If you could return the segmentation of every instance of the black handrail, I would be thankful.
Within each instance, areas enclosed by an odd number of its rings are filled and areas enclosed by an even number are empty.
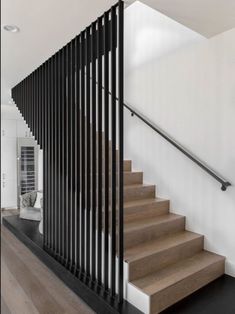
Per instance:
[[[189,151],[180,144],[167,134],[167,133],[157,126],[147,118],[141,113],[138,112],[129,105],[128,105],[124,102],[123,105],[126,109],[130,111],[132,116],[136,116],[137,117],[147,125],[175,147],[191,160],[195,163],[216,180],[222,184],[221,189],[222,191],[226,191],[227,187],[231,186],[232,184],[224,179],[217,173],[206,165],[196,157]],[[109,90],[109,95],[113,94]],[[119,100],[117,96],[116,98],[117,102]],[[102,88],[104,89],[103,85]]]
[[[172,138],[164,131],[155,125],[148,119],[142,114],[141,114],[132,108],[131,106],[124,103],[124,107],[130,111],[132,116],[136,116],[142,121],[146,124],[170,143],[185,155],[200,167],[209,174],[215,179],[222,184],[221,189],[222,191],[226,191],[227,187],[231,186],[231,183],[223,179],[223,178],[210,168],[201,162],[197,157],[193,156],[193,154],[187,150],[180,144],[177,142]]]

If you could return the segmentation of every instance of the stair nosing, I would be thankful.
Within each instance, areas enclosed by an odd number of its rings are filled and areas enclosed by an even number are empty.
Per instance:
[[[155,187],[153,188],[157,187],[153,184],[141,183],[135,183],[137,184],[133,183],[135,184],[131,183],[133,184],[128,185],[130,184],[124,186],[124,190],[127,189],[131,188],[135,188],[139,187],[137,188],[146,187]]]

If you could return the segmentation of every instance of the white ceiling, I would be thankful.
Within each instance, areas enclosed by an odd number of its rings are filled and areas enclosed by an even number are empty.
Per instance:
[[[113,4],[118,0],[42,0],[38,1],[32,0],[2,0],[1,21],[2,25],[7,24],[16,24],[20,29],[20,33],[11,33],[1,30],[2,52],[1,64],[2,68],[1,77],[1,88],[2,92],[1,103],[8,104],[10,97],[10,89],[69,41]],[[143,2],[158,10],[168,16],[200,33],[205,36],[209,37],[222,32],[228,29],[235,27],[235,0],[143,0]],[[135,0],[127,0],[128,4]]]
[[[205,37],[172,19],[152,8],[138,1],[137,0],[134,4],[125,10],[125,40],[124,44],[125,48],[125,74],[128,75],[137,68],[152,61],[156,62],[156,60],[169,55],[184,47],[188,47],[197,43],[208,40]]]
[[[235,0],[140,0],[144,3],[154,8],[162,13],[197,32],[206,37],[211,37],[235,27]]]

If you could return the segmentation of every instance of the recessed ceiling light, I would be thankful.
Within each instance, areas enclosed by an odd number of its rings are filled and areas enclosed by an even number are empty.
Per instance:
[[[14,25],[4,25],[3,28],[5,30],[9,32],[10,32],[14,33],[19,32],[19,27],[18,27]]]

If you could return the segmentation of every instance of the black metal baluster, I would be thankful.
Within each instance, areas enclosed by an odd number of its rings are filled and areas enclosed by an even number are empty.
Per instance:
[[[28,78],[26,76],[25,83],[25,92],[24,90],[25,96],[25,111],[24,116],[26,124],[27,124],[27,115],[28,109],[27,111],[28,107],[28,102],[27,93],[28,89],[27,86],[28,82]]]
[[[33,126],[32,130],[34,139],[35,139],[36,127],[36,123],[35,125],[36,119],[36,94],[37,90],[36,92],[37,87],[36,80],[37,80],[36,75],[37,77],[36,69],[34,72],[33,87],[34,85],[33,94],[33,123],[32,121]]]
[[[98,210],[97,242],[97,278],[98,284],[101,284],[102,274],[102,195],[103,197],[102,188],[102,141],[103,138],[102,133],[102,16],[98,20],[98,29],[97,44],[98,66]]]
[[[25,114],[24,110],[25,106],[25,97],[24,88],[24,84],[25,80],[23,80],[22,83],[22,100],[23,98],[22,107],[22,111],[23,119],[25,119],[25,115],[23,114]]]
[[[76,142],[75,144],[76,134],[75,130],[76,126],[76,116],[75,95],[75,42],[75,38],[71,43],[71,170],[70,174],[71,180],[71,264],[72,270],[74,269],[75,265],[75,231],[75,210],[76,206],[75,199],[75,188],[76,190],[75,181],[76,178],[75,173],[75,160]]]
[[[31,75],[31,125],[30,130],[32,134],[33,137],[34,135],[34,123],[33,125],[34,121],[34,75],[35,77],[34,71]]]
[[[34,137],[35,131],[34,117],[35,113],[34,109],[35,105],[35,70],[32,75],[32,134]]]
[[[25,116],[26,108],[26,77],[23,82],[23,98],[24,100],[23,105],[24,103],[23,110],[23,118],[26,123],[26,114]]]
[[[23,101],[23,110],[22,110],[24,122],[25,120],[25,78],[22,82],[22,87]]]
[[[23,84],[23,80],[20,84],[21,96],[21,112],[23,118],[23,111],[24,103],[24,99]]]
[[[65,47],[65,118],[66,122],[65,127],[65,177],[65,266],[68,267],[69,261],[69,231],[70,233],[69,224],[69,212],[70,208],[69,207],[70,203],[69,194],[69,139],[70,124],[69,117],[70,119],[69,112],[70,112],[69,107],[70,106],[69,99],[69,89],[68,85],[69,75],[69,45],[68,43]]]
[[[47,106],[48,102],[47,93],[48,92],[47,77],[48,62],[45,62],[44,67],[44,84],[45,88],[44,101],[44,109],[45,107],[44,114],[44,137],[43,158],[43,240],[45,248],[48,244],[48,240],[47,221],[47,181],[46,177],[47,171],[47,143],[47,116],[48,118],[47,111]],[[35,99],[35,87],[36,89],[35,82],[35,71],[34,74],[34,101]],[[33,108],[34,114],[35,116],[35,111]],[[35,107],[35,101],[34,103],[34,109]]]
[[[31,105],[32,107],[31,100],[31,74],[29,75],[29,79],[28,94],[29,105],[28,112],[28,120],[29,128],[31,131]]]
[[[57,104],[58,116],[58,137],[57,141],[58,149],[58,190],[57,194],[58,200],[58,219],[57,223],[58,231],[58,260],[61,261],[62,251],[62,160],[61,156],[62,152],[62,98],[62,75],[61,71],[62,63],[62,52],[61,49],[58,53],[58,75],[57,82],[58,86],[57,90],[58,100]]]
[[[35,127],[35,130],[33,136],[34,134],[34,139],[37,140],[36,138],[37,126],[37,106],[38,98],[37,100],[38,90],[38,72],[36,68],[35,73],[35,80],[34,85],[35,83],[34,101],[34,114],[33,121],[34,119],[33,123]]]
[[[28,90],[27,87],[28,82],[28,78],[26,76],[25,81],[25,88],[24,92],[25,96],[25,107],[24,118],[27,125],[27,114],[28,110],[27,112],[28,105],[27,90]]]
[[[30,96],[29,98],[30,92],[30,78],[28,75],[27,80],[27,117],[26,119],[27,123],[29,129],[30,127]]]
[[[52,238],[51,240],[52,244],[51,246],[54,256],[55,254],[55,206],[54,204],[55,198],[54,194],[55,188],[54,169],[55,165],[55,150],[54,152],[55,147],[54,143],[55,135],[54,137],[55,129],[55,112],[54,108],[55,102],[55,88],[54,84],[55,82],[54,77],[55,59],[55,55],[53,55],[51,59],[51,111],[51,161],[51,166],[50,164],[51,170],[51,222],[52,220],[51,227],[51,234]]]
[[[66,212],[67,208],[66,199],[66,138],[67,134],[66,103],[66,45],[62,50],[62,161],[63,165],[62,168],[63,169],[62,176],[62,230],[63,240],[62,238],[63,246],[63,261],[65,264],[66,260],[66,232],[67,228],[66,223]]]
[[[36,125],[35,134],[35,140],[38,141],[38,125],[37,121],[38,111],[38,67],[36,70],[36,87],[35,102],[36,107],[35,110],[35,127]]]
[[[30,103],[31,111],[31,123],[30,130],[33,137],[34,133],[33,135],[33,130],[34,114],[34,110],[33,112],[34,106],[34,71],[31,75],[31,105]]]
[[[22,114],[22,83],[20,82],[21,83],[17,85],[17,89],[16,89],[18,94],[18,98],[20,102],[20,110]],[[16,100],[14,99],[15,104],[16,102]]]
[[[67,266],[70,267],[71,265],[71,126],[71,73],[71,41],[67,46],[67,89],[66,87],[67,95],[67,129],[68,133],[67,140],[67,194],[67,229],[68,227],[67,234],[67,250],[68,262]]]
[[[20,92],[21,106],[21,114],[23,114],[23,83],[22,81],[19,85]]]
[[[111,95],[112,93],[111,100],[111,213],[112,211],[111,218],[111,295],[113,296],[115,295],[116,281],[116,10],[114,6],[111,9]]]
[[[31,75],[31,105],[30,103],[31,111],[31,120],[30,124],[31,122],[30,130],[33,136],[33,130],[34,114],[34,110],[33,112],[34,104],[34,71]]]
[[[84,61],[85,57],[84,53],[85,39],[85,34],[83,31],[81,34],[81,46],[80,44],[81,53],[80,51],[81,57],[81,271],[84,272],[85,260],[85,195],[86,191],[85,184],[85,63]]]
[[[53,254],[53,222],[52,193],[52,143],[53,139],[52,138],[52,132],[53,127],[52,122],[53,117],[52,104],[53,99],[52,78],[53,74],[52,76],[53,59],[51,57],[49,60],[49,67],[48,72],[49,70],[48,76],[49,74],[48,81],[48,177],[49,175],[48,182],[48,209],[49,221],[48,228],[49,240],[49,244],[50,254],[54,255]]]
[[[50,146],[49,138],[50,134],[49,130],[50,126],[50,119],[49,121],[50,113],[50,60],[48,60],[47,67],[47,156],[46,160],[47,166],[47,171],[45,175],[47,176],[47,178],[46,203],[47,209],[46,207],[47,225],[47,245],[49,249],[50,247],[50,218],[49,195],[50,188],[49,181],[49,157],[50,151],[49,144]],[[35,109],[35,114],[36,112],[36,107]]]
[[[41,108],[41,82],[42,84],[41,79],[41,65],[39,68],[39,80],[38,84],[39,82],[38,91],[38,144],[40,147],[41,137],[41,112],[40,114]]]
[[[92,40],[91,44],[92,56],[92,251],[91,249],[92,255],[92,280],[95,281],[96,269],[96,208],[97,204],[96,200],[97,196],[97,186],[96,181],[97,183],[96,150],[97,144],[96,127],[96,39],[96,21],[92,25]]]
[[[25,91],[24,89],[25,97],[25,109],[24,118],[27,125],[27,121],[28,115],[27,117],[28,109],[27,111],[28,107],[28,102],[27,93],[28,89],[27,87],[28,83],[28,79],[26,76],[25,83]]]
[[[29,116],[30,118],[29,109],[30,105],[29,92],[29,88],[30,90],[29,85],[30,85],[29,76],[27,76],[27,89],[26,93],[27,103],[27,111],[26,116],[27,114],[26,119],[26,121],[29,128]]]
[[[45,106],[44,101],[45,90],[44,87],[44,62],[41,66],[42,70],[41,71],[41,89],[42,87],[41,95],[41,119],[40,117],[41,125],[41,135],[40,148],[43,149],[44,145],[44,104]],[[33,106],[33,103],[32,104]]]
[[[46,159],[47,165],[47,170],[46,174],[47,178],[47,186],[46,203],[47,229],[47,247],[50,248],[51,242],[50,244],[51,239],[50,232],[50,221],[51,223],[50,214],[50,78],[50,65],[51,61],[49,58],[47,65],[47,161]],[[35,131],[37,128],[35,119],[35,124],[36,128]],[[36,107],[35,109],[35,114],[36,112]]]
[[[58,89],[58,52],[57,52],[54,57],[54,85],[54,111],[54,141],[53,145],[54,157],[54,173],[53,177],[54,183],[54,189],[53,194],[54,202],[53,207],[54,205],[54,243],[55,255],[57,259],[58,251],[58,184],[59,180],[58,173],[58,146],[57,142],[58,138]]]
[[[76,188],[77,190],[76,182],[77,184],[76,171],[77,143],[76,139],[77,133],[77,118],[76,95],[76,76],[75,59],[76,41],[75,37],[72,42],[71,53],[71,102],[72,106],[71,115],[72,130],[71,147],[71,178],[72,192],[71,207],[72,211],[71,220],[71,245],[72,271],[76,274],[76,211],[77,207],[76,200]]]
[[[104,147],[104,286],[106,290],[108,289],[109,267],[109,45],[109,33],[110,35],[109,28],[109,12],[106,12],[104,16],[104,142],[105,140]]]
[[[19,84],[13,88],[12,91],[12,98],[13,100],[16,104],[19,103],[19,107],[21,111],[22,106],[21,97],[21,91],[20,84]]]
[[[80,97],[81,93],[80,86],[80,68],[81,56],[80,58],[81,46],[80,37],[79,35],[76,39],[76,55],[75,53],[76,61],[76,110],[77,118],[76,137],[77,141],[76,142],[76,157],[77,155],[76,162],[77,166],[76,169],[76,173],[77,185],[76,183],[77,191],[77,197],[76,202],[77,206],[76,215],[76,226],[77,224],[76,233],[77,240],[76,247],[76,261],[77,269],[80,269],[80,246],[81,248],[80,241],[81,219],[81,164],[80,166],[81,158],[81,118]]]
[[[123,227],[124,223],[123,202],[123,187],[124,183],[123,174],[123,145],[124,147],[123,138],[124,127],[123,118],[123,107],[124,81],[124,49],[123,45],[124,39],[123,41],[124,31],[124,6],[123,1],[119,1],[118,12],[118,64],[118,104],[119,126],[119,161],[119,184],[118,189],[119,193],[118,197],[119,205],[119,231],[118,229],[119,236],[118,251],[119,255],[118,264],[118,275],[119,281],[118,290],[119,302],[123,302],[123,277],[124,275],[123,270],[124,248],[124,241],[123,234],[124,236],[124,231]]]
[[[37,129],[36,136],[37,144],[39,144],[39,134],[40,130],[39,119],[39,109],[40,103],[39,105],[40,93],[39,89],[40,83],[40,68],[38,68],[37,71],[37,104],[36,117],[36,121]],[[27,106],[28,108],[28,105]]]
[[[20,85],[21,85],[21,92],[22,96],[21,94],[22,104],[22,117],[24,120],[24,81],[23,79]]]
[[[44,101],[45,90],[44,85],[44,62],[42,65],[42,72],[41,81],[42,79],[41,83],[42,89],[41,106],[41,139],[40,146],[41,144],[41,149],[43,149],[44,143],[44,127],[43,129],[44,123],[44,110],[45,106]]]
[[[42,128],[41,123],[41,109],[42,103],[41,99],[42,95],[42,66],[40,66],[39,69],[39,82],[38,91],[39,89],[38,98],[39,103],[38,110],[38,121],[39,127],[38,142],[39,148],[41,144],[41,132]],[[30,106],[31,108],[31,103]],[[30,128],[31,130],[31,125]]]
[[[50,65],[51,61],[49,58],[47,66],[47,175],[46,173],[47,179],[47,192],[46,199],[47,211],[46,209],[47,215],[47,244],[49,250],[50,248],[51,243],[50,226],[50,221],[51,223],[50,214],[50,79],[51,81],[50,74]],[[36,120],[35,119],[35,124],[37,130],[36,122]],[[36,112],[37,111],[35,107],[35,114]]]
[[[30,130],[32,134],[33,137],[34,135],[34,80],[35,74],[34,71],[31,75],[31,125]]]
[[[90,168],[91,164],[90,151],[91,146],[90,135],[91,126],[90,121],[90,42],[91,38],[90,33],[90,28],[89,26],[86,30],[86,151],[86,164],[87,162],[86,171],[86,226],[86,272],[88,276],[90,273],[90,213],[91,187],[90,189],[91,173]]]
[[[36,122],[37,120],[37,99],[38,89],[37,78],[38,74],[36,73],[38,73],[36,70],[35,77],[35,88],[34,103],[35,104],[34,107],[35,111],[34,109],[34,124],[35,126],[34,137],[36,141],[37,124]]]

